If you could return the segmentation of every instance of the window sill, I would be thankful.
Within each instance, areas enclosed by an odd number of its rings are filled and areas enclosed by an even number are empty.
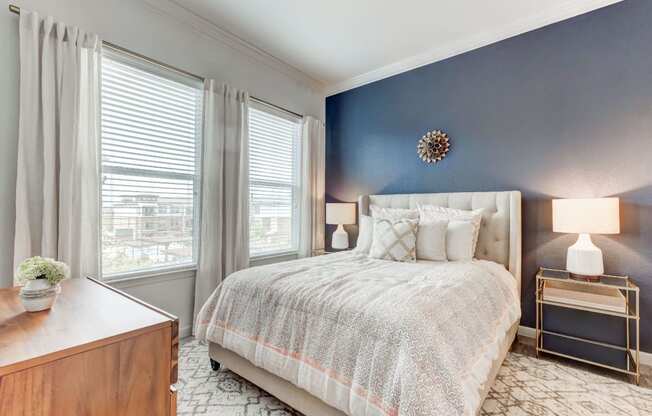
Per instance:
[[[298,250],[288,251],[271,253],[255,256],[250,258],[250,266],[254,266],[274,263],[284,261],[297,259],[299,255]]]
[[[151,279],[156,279],[172,275],[187,272],[194,272],[198,269],[196,264],[185,264],[187,265],[182,265],[157,269],[153,269],[112,275],[102,279],[102,282],[109,284],[120,284],[134,282]]]
[[[288,251],[283,251],[266,253],[258,255],[252,256],[251,255],[250,260],[255,261],[269,259],[279,257],[293,256],[292,255],[298,256],[298,250],[290,250]]]

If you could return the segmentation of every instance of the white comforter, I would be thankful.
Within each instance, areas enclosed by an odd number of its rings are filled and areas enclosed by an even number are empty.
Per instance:
[[[232,274],[217,289],[203,307],[197,319],[196,334],[199,339],[212,341],[240,355],[256,365],[289,381],[350,416],[403,415],[473,415],[481,404],[480,391],[509,328],[521,317],[515,280],[502,266],[488,261],[425,263],[402,263],[372,259],[360,254],[347,252],[252,268]]]

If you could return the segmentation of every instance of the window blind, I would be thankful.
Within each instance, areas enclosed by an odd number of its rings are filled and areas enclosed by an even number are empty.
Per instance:
[[[296,251],[298,247],[298,200],[299,196],[298,173],[298,149],[301,119],[261,103],[254,102],[249,110],[249,142],[250,235],[250,256],[254,257],[284,252]]]
[[[102,274],[106,276],[195,263],[196,254],[196,226],[199,177],[198,154],[200,147],[201,85],[195,80],[181,78],[178,74],[132,58],[106,52],[102,60],[101,102],[102,220]]]

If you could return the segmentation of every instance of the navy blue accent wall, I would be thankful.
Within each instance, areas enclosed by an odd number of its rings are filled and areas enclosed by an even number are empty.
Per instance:
[[[551,198],[617,196],[621,198],[621,235],[594,237],[594,242],[604,250],[606,272],[631,275],[642,288],[642,347],[652,352],[652,0],[627,0],[618,4],[330,97],[326,99],[327,155],[326,192],[329,201],[355,201],[359,194],[424,192],[519,190],[523,191],[523,325],[534,326],[534,277],[538,266],[564,267],[566,248],[574,242],[577,236],[551,233]],[[447,158],[435,165],[426,165],[416,157],[417,140],[427,131],[440,128],[450,135],[453,144]],[[355,226],[349,228],[355,242]]]

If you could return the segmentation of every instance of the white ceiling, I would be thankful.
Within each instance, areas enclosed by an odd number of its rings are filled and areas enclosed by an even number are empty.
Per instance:
[[[181,6],[250,44],[272,55],[322,83],[327,94],[335,93],[461,53],[616,2],[621,0],[407,0],[174,0]]]

